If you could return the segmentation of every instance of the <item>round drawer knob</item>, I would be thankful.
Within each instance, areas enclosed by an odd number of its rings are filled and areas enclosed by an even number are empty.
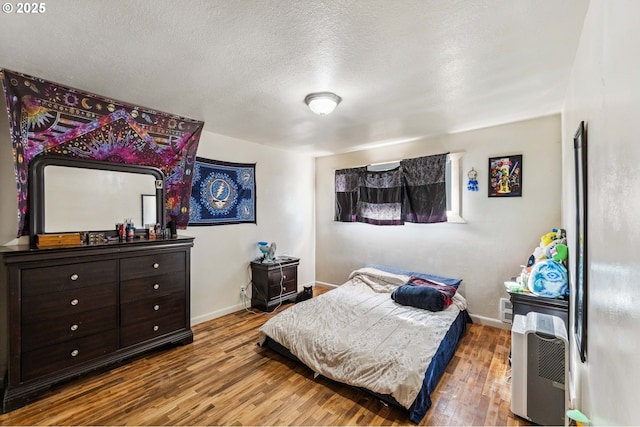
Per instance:
[[[161,308],[160,307],[159,305],[154,305],[154,307],[153,307],[155,311],[157,311]]]
[[[157,331],[159,330],[159,326],[157,325],[156,324],[153,328],[153,331]]]
[[[158,290],[160,287],[160,285],[156,283],[156,284],[153,285],[153,289],[156,290]]]
[[[71,356],[74,357],[76,357],[79,353],[79,351],[78,350],[74,350],[71,352]]]
[[[78,274],[72,274],[70,277],[70,278],[72,281],[76,281],[79,277]]]
[[[287,279],[287,276],[285,275],[283,275],[283,279]]]
[[[70,301],[70,303],[73,307],[74,306],[78,305],[79,301],[78,299],[74,299]]]
[[[78,324],[75,324],[71,325],[70,329],[71,331],[75,331],[78,330],[79,326]]]
[[[154,269],[158,269],[159,267],[159,263],[154,263],[153,266]]]

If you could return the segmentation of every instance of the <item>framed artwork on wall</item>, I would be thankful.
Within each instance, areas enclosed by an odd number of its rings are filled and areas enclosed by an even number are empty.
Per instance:
[[[587,142],[584,122],[580,122],[579,126],[574,136],[574,148],[576,207],[576,225],[575,229],[576,237],[576,253],[573,257],[575,264],[575,274],[576,280],[574,296],[574,332],[578,351],[582,362],[586,361],[587,317],[587,284],[588,280],[587,267]]]
[[[502,156],[489,158],[488,197],[522,197],[522,176],[523,166],[522,155],[511,155],[509,156]]]

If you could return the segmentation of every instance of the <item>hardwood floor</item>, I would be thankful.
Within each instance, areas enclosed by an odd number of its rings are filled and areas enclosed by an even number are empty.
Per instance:
[[[86,376],[58,386],[42,395],[40,399],[24,407],[0,416],[0,424],[6,425],[328,425],[411,425],[404,410],[384,405],[377,399],[366,393],[321,377],[314,379],[312,371],[304,366],[257,345],[257,329],[274,314],[257,314],[241,311],[197,325],[193,329],[196,338],[192,344],[152,353],[112,370]],[[420,425],[531,425],[509,412],[510,387],[507,381],[509,371],[508,360],[510,337],[508,331],[473,324],[468,326],[467,332],[432,397],[433,405]]]

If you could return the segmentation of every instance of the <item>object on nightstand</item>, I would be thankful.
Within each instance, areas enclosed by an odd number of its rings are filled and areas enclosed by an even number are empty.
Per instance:
[[[262,259],[262,263],[268,264],[274,262],[275,253],[277,246],[275,242],[268,244],[268,242],[262,241],[258,243],[259,248],[263,255]]]
[[[527,288],[517,281],[510,280],[504,282],[505,287],[507,291],[508,292],[521,293],[528,292],[528,288]]]

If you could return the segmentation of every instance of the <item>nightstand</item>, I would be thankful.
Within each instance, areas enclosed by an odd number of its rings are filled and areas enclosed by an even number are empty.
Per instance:
[[[281,304],[294,301],[297,294],[297,268],[299,264],[299,258],[289,257],[277,257],[273,262],[267,263],[262,263],[260,259],[251,262],[252,282],[252,287],[251,306],[259,309],[263,311],[272,311]]]

